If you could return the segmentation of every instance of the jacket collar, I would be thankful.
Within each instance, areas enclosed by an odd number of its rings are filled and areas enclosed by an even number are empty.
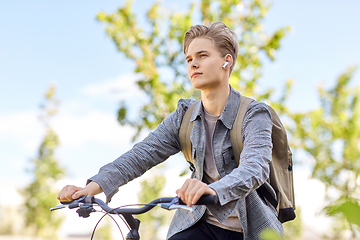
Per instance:
[[[240,100],[240,93],[236,91],[229,84],[230,88],[230,93],[226,104],[219,119],[219,121],[220,119],[226,128],[231,129],[235,120]],[[194,121],[199,117],[201,118],[203,110],[202,100],[201,100],[196,103],[193,112],[191,116],[190,121]]]

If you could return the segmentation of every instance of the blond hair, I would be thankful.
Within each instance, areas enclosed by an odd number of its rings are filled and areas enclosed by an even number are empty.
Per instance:
[[[204,37],[212,40],[223,58],[229,53],[233,59],[233,63],[230,69],[230,73],[231,73],[235,65],[238,54],[238,48],[237,37],[234,31],[225,24],[221,22],[212,22],[208,26],[202,25],[195,25],[191,27],[185,34],[183,44],[183,51],[186,56],[188,49],[191,42],[196,38],[200,37]]]

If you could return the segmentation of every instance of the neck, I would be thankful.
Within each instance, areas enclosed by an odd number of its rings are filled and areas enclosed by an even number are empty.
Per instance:
[[[203,105],[206,111],[211,114],[216,115],[221,115],[222,112],[226,104],[228,97],[230,93],[230,87],[227,82],[226,86],[224,85],[219,87],[219,88],[207,90],[202,90],[201,93],[201,97]]]

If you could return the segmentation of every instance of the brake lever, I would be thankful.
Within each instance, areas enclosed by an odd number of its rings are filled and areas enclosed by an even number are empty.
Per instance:
[[[193,210],[193,208],[182,204],[184,203],[176,196],[171,202],[167,203],[159,203],[158,205],[163,208],[167,210],[182,209],[187,210],[192,212]]]
[[[50,211],[53,211],[68,207],[70,209],[83,206],[86,203],[93,203],[94,201],[94,197],[92,196],[83,196],[79,198],[71,201],[60,201],[61,205],[60,205],[50,208]]]
[[[50,208],[50,211],[53,211],[68,207],[68,205],[67,205],[61,204],[63,205],[60,205]]]
[[[193,212],[193,208],[191,207],[189,207],[185,205],[173,205],[169,207],[169,210],[182,209],[187,210],[191,212]]]

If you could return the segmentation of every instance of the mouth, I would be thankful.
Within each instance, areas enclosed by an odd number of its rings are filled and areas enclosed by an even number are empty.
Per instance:
[[[198,76],[202,74],[203,73],[195,72],[191,75],[191,78],[197,77]]]

